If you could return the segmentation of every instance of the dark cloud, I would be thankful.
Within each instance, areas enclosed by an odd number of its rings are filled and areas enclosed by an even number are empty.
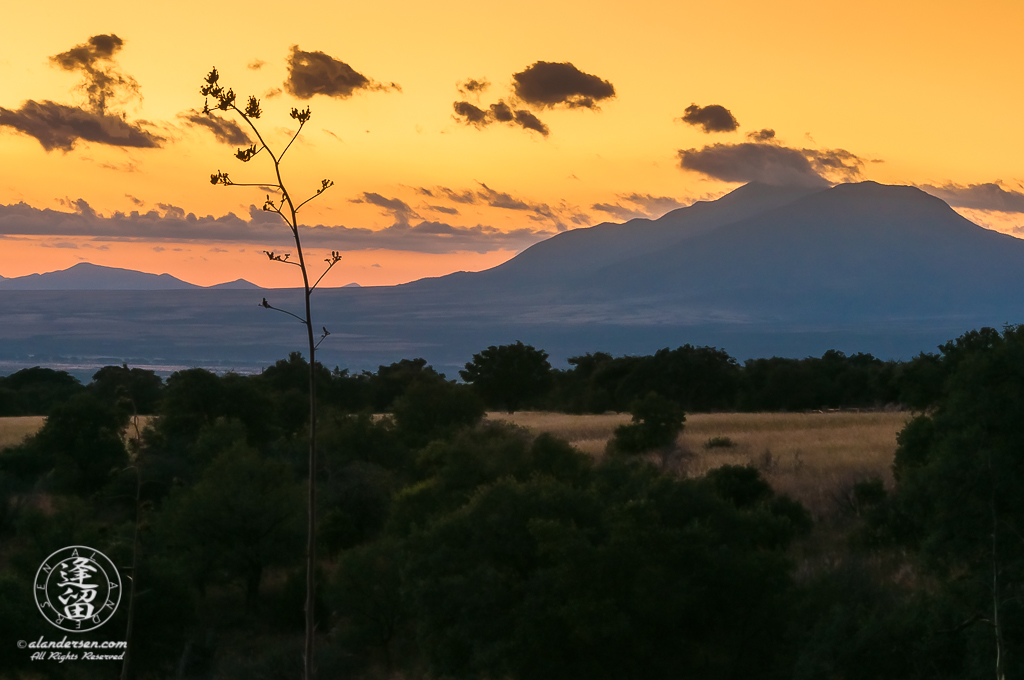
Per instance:
[[[514,113],[510,106],[500,99],[497,103],[490,105],[490,113],[494,120],[501,122],[510,122],[514,121],[515,117]]]
[[[457,116],[462,116],[464,124],[481,127],[489,123],[488,117],[488,112],[466,101],[460,101],[452,103],[454,110]]]
[[[491,83],[485,78],[483,79],[467,79],[456,84],[457,91],[464,96],[469,96],[473,94],[477,95],[481,94],[487,90]]]
[[[267,62],[263,60],[257,58],[250,62],[247,66],[248,69],[257,71],[261,69]]]
[[[802,152],[814,168],[820,174],[833,181],[851,181],[860,177],[863,164],[863,160],[851,152],[841,149],[831,149],[821,150],[803,149]]]
[[[351,199],[351,203],[364,203],[374,205],[382,208],[395,220],[396,224],[403,225],[408,225],[411,219],[420,217],[415,210],[403,201],[397,198],[389,199],[377,193],[371,192],[364,192],[359,198]]]
[[[249,138],[244,131],[235,121],[218,116],[212,113],[207,114],[195,110],[179,114],[181,118],[191,125],[205,128],[213,134],[217,140],[223,143],[238,146],[244,146],[250,144]]]
[[[591,205],[592,209],[610,214],[620,219],[627,220],[637,218],[657,218],[670,211],[685,206],[679,200],[669,197],[660,197],[649,194],[630,193],[617,195],[620,201],[613,204],[605,203],[599,203]],[[624,206],[623,202],[632,204],[632,206]]]
[[[549,127],[540,120],[537,115],[526,108],[514,108],[523,104],[541,109],[554,107],[598,109],[597,102],[615,96],[614,85],[594,75],[582,72],[569,62],[559,63],[538,61],[513,76],[513,92],[505,99],[501,99],[484,109],[465,100],[454,102],[455,118],[462,123],[480,128],[496,123],[512,125],[536,132],[546,137],[551,133]],[[478,96],[491,85],[487,80],[470,79],[456,84],[462,96]]]
[[[545,203],[536,203],[511,196],[509,193],[496,191],[482,182],[478,182],[481,188],[476,193],[477,198],[483,203],[492,207],[523,212],[527,214],[528,219],[539,222],[549,222],[560,231],[568,229],[562,217],[573,210],[564,205],[556,209]]]
[[[144,201],[130,194],[125,194],[125,197],[129,199],[135,206],[140,207],[144,205]]]
[[[35,138],[48,152],[57,149],[69,152],[79,140],[121,147],[146,148],[158,148],[165,139],[150,132],[116,114],[94,112],[49,101],[38,102],[28,99],[17,111],[0,107],[0,126],[10,127]]]
[[[729,182],[748,182],[755,181],[767,184],[824,187],[831,183],[829,178],[837,178],[844,181],[858,178],[863,160],[844,149],[822,150],[796,149],[774,144],[747,143],[736,144],[713,144],[700,149],[678,150],[681,169],[698,172],[712,178]]]
[[[635,208],[630,208],[617,203],[613,204],[607,203],[596,203],[591,206],[591,209],[607,213],[620,220],[629,220],[639,218],[646,218],[649,216],[644,212]]]
[[[200,217],[183,211],[115,213],[109,217],[99,216],[84,200],[66,201],[76,212],[62,212],[36,209],[22,203],[0,207],[0,235],[89,237],[94,242],[126,241],[149,242],[251,243],[271,247],[287,247],[294,244],[291,234],[277,215],[250,205],[246,220],[231,214],[221,217]],[[553,231],[524,228],[505,232],[489,226],[460,227],[432,221],[422,221],[415,225],[398,223],[380,230],[317,225],[303,228],[303,244],[312,248],[329,248],[343,251],[381,249],[441,254],[462,251],[485,253],[500,249],[518,251],[552,235]]]
[[[108,107],[108,102],[138,96],[139,86],[135,79],[120,72],[113,60],[114,55],[122,49],[125,41],[113,34],[104,34],[91,37],[86,43],[78,45],[67,51],[50,57],[50,63],[66,71],[79,73],[84,77],[80,89],[87,95],[90,110],[99,113],[105,112]]]
[[[505,192],[499,192],[491,188],[483,183],[479,183],[483,190],[477,192],[477,194],[487,205],[503,209],[529,211],[535,207],[524,201],[514,198],[509,194]]]
[[[379,83],[359,73],[346,63],[319,51],[302,51],[297,45],[293,45],[288,60],[288,78],[285,82],[285,89],[291,94],[301,99],[309,99],[316,94],[347,99],[360,90],[373,91],[402,90],[396,83],[385,84]]]
[[[655,196],[648,194],[631,193],[620,195],[620,198],[640,206],[644,210],[650,215],[655,216],[660,216],[670,211],[683,207],[685,204],[674,198],[665,196]]]
[[[604,80],[597,76],[583,72],[569,62],[557,63],[553,62],[537,61],[526,69],[513,75],[513,89],[516,96],[522,101],[541,108],[560,106],[597,109],[597,102],[615,97],[615,89],[611,82]]]
[[[702,107],[694,103],[684,109],[684,114],[681,118],[682,122],[698,127],[702,127],[705,133],[735,131],[739,126],[738,121],[728,109],[718,104],[714,104]]]
[[[526,110],[513,110],[508,104],[500,100],[496,103],[491,105],[486,111],[466,101],[454,102],[453,107],[456,114],[456,119],[465,124],[481,128],[496,122],[518,125],[524,129],[535,131],[546,137],[549,133],[549,128],[532,113]]]
[[[776,139],[776,134],[774,129],[763,129],[747,133],[747,139],[753,142],[769,143]]]
[[[473,204],[477,203],[477,197],[475,193],[469,190],[465,190],[461,192],[456,191],[446,187],[440,187],[439,189],[440,193],[455,203],[466,204]]]
[[[462,123],[480,128],[484,127],[493,123],[506,123],[518,126],[525,130],[533,130],[547,137],[550,131],[547,126],[538,117],[523,109],[514,112],[505,101],[500,100],[496,103],[490,104],[489,110],[485,111],[467,101],[456,101],[453,105],[456,115],[456,119]]]
[[[428,205],[427,207],[431,210],[445,214],[452,215],[456,215],[460,214],[458,209],[450,207],[434,205]]]
[[[87,96],[88,104],[82,107],[66,105],[47,100],[41,102],[26,100],[16,111],[0,107],[0,125],[12,128],[35,138],[48,151],[59,149],[67,153],[80,140],[122,147],[145,148],[157,148],[165,139],[142,128],[144,121],[129,122],[125,115],[112,110],[112,104],[128,101],[139,96],[138,83],[131,77],[121,73],[113,59],[123,46],[125,41],[113,34],[97,35],[65,52],[50,57],[51,64],[63,70],[80,74],[83,82],[77,87]]]
[[[998,181],[993,183],[962,185],[950,183],[941,186],[931,185],[917,185],[920,189],[945,201],[951,206],[971,209],[1007,212],[1024,213],[1024,193],[1013,189],[1007,190]]]
[[[515,113],[515,122],[525,129],[538,132],[545,137],[549,135],[549,128],[532,113],[526,110],[517,110]]]
[[[456,191],[447,187],[436,187],[432,188],[418,187],[415,190],[418,194],[436,199],[446,199],[458,204],[469,205],[481,205],[525,213],[529,220],[541,222],[547,222],[561,231],[567,229],[566,220],[579,224],[589,224],[589,217],[580,213],[578,208],[564,204],[553,207],[546,203],[539,203],[512,196],[506,192],[497,191],[484,183],[478,182],[480,188],[475,191],[470,190]],[[432,205],[432,210],[440,207]]]

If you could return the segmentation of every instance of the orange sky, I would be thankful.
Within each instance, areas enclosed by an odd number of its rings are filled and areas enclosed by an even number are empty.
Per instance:
[[[1024,91],[1016,85],[1024,2],[824,2],[716,3],[641,3],[626,11],[622,2],[520,2],[513,9],[466,2],[304,3],[299,11],[282,13],[280,3],[178,3],[174,9],[123,2],[19,4],[6,10],[0,33],[0,207],[24,203],[35,213],[0,208],[0,276],[59,270],[80,261],[164,273],[205,285],[242,277],[263,285],[298,285],[294,268],[272,265],[259,251],[282,247],[263,230],[253,238],[203,218],[231,213],[246,220],[266,195],[261,190],[209,185],[209,173],[228,170],[236,181],[266,181],[272,169],[259,156],[245,167],[233,157],[235,148],[183,117],[203,104],[198,88],[212,65],[240,95],[260,96],[265,114],[260,123],[272,146],[287,142],[290,107],[310,105],[314,116],[284,164],[286,182],[295,195],[311,193],[325,176],[337,184],[303,211],[303,223],[348,229],[321,233],[310,245],[314,259],[335,247],[345,253],[331,283],[390,284],[459,270],[487,268],[559,230],[649,215],[725,192],[752,177],[749,153],[782,153],[751,148],[748,133],[771,128],[776,136],[759,144],[800,153],[826,179],[929,185],[971,219],[1005,231],[1024,225],[1024,136],[1018,131]],[[77,112],[147,134],[153,148],[84,140],[45,117],[56,110]],[[531,64],[571,64],[593,97],[535,81],[542,94],[527,92]],[[489,117],[474,126],[454,114],[460,100],[484,113],[500,101],[546,125],[547,134]],[[690,105],[725,107],[737,122],[735,130],[713,131],[682,119]],[[292,72],[292,45],[303,53],[322,52],[335,70]],[[684,169],[679,151],[706,149],[726,170]],[[107,56],[73,51],[94,36],[113,35],[123,42]],[[366,78],[366,86],[338,90],[341,62]],[[303,99],[298,77],[304,74],[330,91]],[[490,82],[485,91],[458,93],[468,79]],[[63,145],[45,150],[46,134],[62,135]],[[179,229],[192,212],[194,229]]]

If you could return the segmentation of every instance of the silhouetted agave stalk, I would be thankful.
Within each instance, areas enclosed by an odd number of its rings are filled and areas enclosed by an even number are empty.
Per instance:
[[[293,107],[289,115],[298,122],[298,128],[279,155],[270,149],[254,122],[262,115],[259,101],[254,96],[249,97],[244,109],[237,107],[235,92],[220,85],[218,72],[215,67],[207,76],[200,93],[206,97],[203,112],[209,116],[213,110],[233,111],[243,119],[257,137],[258,142],[237,150],[234,156],[243,162],[249,162],[264,150],[273,163],[276,182],[236,183],[230,179],[228,173],[218,171],[210,176],[213,185],[273,187],[279,190],[281,195],[276,201],[268,194],[262,210],[277,212],[291,230],[296,248],[297,260],[290,260],[290,253],[279,254],[272,251],[264,251],[270,260],[298,267],[301,272],[304,290],[304,317],[276,307],[263,298],[260,306],[292,316],[306,327],[309,364],[309,441],[308,520],[307,531],[304,678],[308,680],[314,677],[315,671],[313,664],[316,543],[316,480],[317,460],[316,437],[316,349],[330,333],[324,327],[319,339],[315,338],[312,320],[310,298],[318,284],[341,258],[340,252],[332,251],[331,257],[324,259],[328,266],[311,287],[301,245],[297,215],[303,206],[334,185],[330,179],[324,179],[313,195],[296,204],[286,187],[281,174],[282,160],[312,115],[308,106],[303,111]],[[211,110],[210,97],[215,101]]]

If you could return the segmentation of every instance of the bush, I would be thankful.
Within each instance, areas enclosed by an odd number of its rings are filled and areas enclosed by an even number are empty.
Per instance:
[[[632,404],[631,410],[633,423],[616,428],[613,438],[609,441],[608,448],[609,453],[637,454],[672,446],[683,429],[685,421],[685,413],[677,404],[653,392]]]

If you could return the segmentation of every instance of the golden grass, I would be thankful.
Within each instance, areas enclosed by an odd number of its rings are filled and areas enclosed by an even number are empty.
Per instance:
[[[845,413],[733,413],[688,415],[686,426],[677,443],[677,470],[688,476],[699,476],[712,469],[728,464],[756,466],[778,492],[788,494],[801,502],[819,517],[833,514],[853,483],[875,476],[880,477],[891,487],[891,467],[896,446],[896,436],[911,416],[908,412]],[[510,421],[536,432],[548,432],[569,441],[580,450],[596,456],[603,455],[606,443],[617,426],[631,421],[628,414],[589,415],[579,416],[539,412],[524,412],[511,415],[499,413],[488,414],[489,419]],[[727,437],[735,444],[731,447],[705,449],[704,444],[713,437]]]
[[[40,416],[24,416],[22,417],[10,417],[0,418],[0,449],[10,446],[18,445],[28,436],[33,434],[41,428],[46,417]]]
[[[45,421],[45,416],[24,416],[22,417],[0,417],[0,449],[19,444],[28,436],[36,433],[43,425]],[[145,428],[152,416],[139,416],[139,432]],[[125,434],[126,439],[135,438],[135,429],[130,424],[128,430]]]

